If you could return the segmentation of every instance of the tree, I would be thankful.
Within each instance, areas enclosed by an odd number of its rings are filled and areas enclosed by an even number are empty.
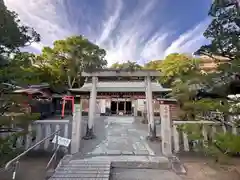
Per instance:
[[[18,52],[20,47],[23,47],[29,45],[33,42],[39,42],[40,40],[40,36],[34,29],[27,26],[21,25],[20,21],[17,14],[14,12],[7,9],[3,2],[1,3],[0,4],[0,49],[1,62],[3,63],[4,58],[2,57],[8,57],[9,54],[14,52]]]
[[[193,57],[182,54],[175,53],[169,55],[159,64],[157,68],[162,72],[162,78],[161,76],[160,82],[168,86],[172,86],[175,81],[178,80],[189,79],[189,76],[192,76],[194,72],[195,73],[196,73],[198,68],[199,68],[199,59],[193,58]]]
[[[86,71],[92,71],[103,68],[107,65],[107,61],[105,59],[106,54],[105,50],[100,48],[82,36],[73,36],[63,40],[58,40],[54,42],[53,48],[48,47],[44,47],[41,56],[37,58],[41,60],[40,66],[45,68],[47,71],[52,68],[51,74],[55,73],[55,78],[62,82],[62,85],[68,85],[68,88],[79,87],[83,84],[83,80],[81,76],[81,72]]]
[[[127,70],[132,71],[139,70],[143,69],[143,67],[135,62],[128,61],[124,63],[116,63],[112,64],[111,68],[118,69]]]
[[[0,1],[0,66],[0,127],[1,133],[9,132],[6,137],[0,137],[0,165],[16,154],[14,145],[16,144],[16,137],[24,135],[22,133],[27,132],[26,128],[29,121],[34,119],[39,115],[30,114],[23,109],[21,105],[23,101],[22,96],[16,95],[12,93],[13,89],[9,87],[10,86],[5,87],[4,81],[10,82],[9,81],[13,80],[10,78],[19,79],[20,75],[19,73],[22,72],[22,67],[25,68],[29,65],[28,62],[29,58],[20,58],[19,56],[24,54],[19,54],[19,48],[29,45],[33,42],[38,42],[40,39],[40,35],[33,29],[27,26],[21,25],[20,21],[16,13],[8,10],[2,1]],[[15,58],[11,59],[9,55],[16,55]],[[21,59],[28,60],[23,62],[22,63]],[[21,131],[19,135],[19,128],[21,128]]]
[[[8,64],[7,64],[3,67],[0,70],[0,82],[14,83],[19,85],[22,86],[34,83],[34,84],[39,83],[40,83],[40,79],[39,79],[38,75],[34,70],[36,67],[34,65],[36,58],[36,57],[34,54],[25,52],[17,52],[13,57],[9,58],[8,59]]]
[[[204,54],[210,56],[217,55],[221,56],[226,57],[232,60],[240,57],[240,52],[240,7],[238,0],[215,0],[212,4],[208,14],[212,17],[212,21],[204,33],[204,36],[211,41],[209,45],[204,45],[195,53],[200,54]]]
[[[239,116],[239,107],[237,108],[238,110],[234,109],[236,107],[236,102],[230,102],[226,97],[227,90],[229,90],[229,87],[239,81],[239,74],[240,70],[239,66],[240,60],[240,11],[239,2],[236,0],[215,0],[212,4],[208,14],[212,17],[212,21],[204,33],[204,35],[209,41],[210,39],[210,44],[202,46],[196,53],[198,55],[206,55],[214,59],[217,64],[218,62],[218,67],[216,71],[205,76],[205,80],[208,80],[205,83],[205,90],[222,92],[225,88],[225,98],[223,94],[221,98],[215,98],[213,99],[203,98],[200,100],[185,101],[184,104],[185,108],[188,106],[190,111],[193,112],[193,117],[189,118],[188,117],[185,119],[199,120],[196,117],[197,114],[212,111],[217,111],[223,113],[223,117],[227,117],[229,114],[229,110],[232,109],[236,113],[237,111]],[[214,154],[214,152],[218,154],[217,161],[220,154],[229,154],[239,152],[240,148],[239,143],[239,138],[235,135],[224,134],[220,134],[220,136],[217,134],[212,144],[208,144],[207,148],[207,152],[211,151],[210,154]],[[191,126],[188,132],[186,132],[188,135],[195,131]],[[188,88],[181,92],[183,98],[187,93]],[[220,63],[220,59],[224,58],[228,60],[228,61],[224,63]],[[221,120],[210,117],[209,120]],[[226,125],[225,121],[222,121],[222,125]],[[204,140],[200,137],[201,142],[204,143]],[[186,109],[182,109],[186,112]],[[185,125],[185,130],[187,129]]]
[[[240,11],[239,2],[236,0],[215,0],[212,4],[208,15],[212,17],[212,21],[204,33],[204,35],[209,41],[210,39],[210,44],[202,46],[195,54],[206,55],[214,59],[217,64],[218,62],[218,67],[216,71],[208,76],[208,87],[211,87],[211,91],[219,91],[220,88],[222,93],[226,96],[234,91],[234,84],[240,84],[239,78],[235,77],[239,77],[240,67],[239,65],[240,61]],[[228,60],[228,62],[220,63],[220,59]]]
[[[149,69],[160,70],[161,63],[164,61],[161,60],[155,60],[151,61],[147,63],[144,65],[144,69]]]

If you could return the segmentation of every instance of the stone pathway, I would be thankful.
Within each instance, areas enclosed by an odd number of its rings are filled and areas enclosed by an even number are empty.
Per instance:
[[[146,125],[142,125],[135,121],[134,117],[98,117],[95,121],[94,131],[97,138],[90,140],[82,140],[81,145],[80,152],[73,155],[66,164],[61,164],[56,170],[55,174],[52,176],[51,180],[83,179],[87,180],[92,179],[98,180],[103,179],[122,180],[139,179],[160,180],[174,179],[179,180],[178,176],[173,172],[171,170],[171,164],[168,158],[161,155],[161,143],[150,143],[145,139],[148,133]]]
[[[110,180],[181,180],[181,178],[174,173],[168,170],[150,169],[132,169],[120,168],[116,168],[118,169],[113,169],[110,178]]]
[[[156,154],[152,148],[150,148],[149,143],[145,139],[148,134],[147,129],[139,129],[136,122],[134,121],[134,117],[102,117],[102,118],[95,120],[95,130],[96,140],[84,141],[81,145],[81,154],[96,155],[121,155],[119,154],[126,155],[154,155]]]

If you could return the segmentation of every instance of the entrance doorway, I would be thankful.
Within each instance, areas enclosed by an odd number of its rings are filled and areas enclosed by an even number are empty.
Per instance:
[[[124,101],[120,101],[119,103],[118,101],[118,112],[120,112],[124,113],[124,109],[125,103]]]
[[[132,102],[128,100],[114,100],[112,101],[111,102],[111,114],[114,115],[132,115]]]
[[[119,102],[115,101],[111,101],[111,114],[117,114],[117,103]]]
[[[126,101],[126,114],[131,115],[132,113],[132,102],[130,101]]]

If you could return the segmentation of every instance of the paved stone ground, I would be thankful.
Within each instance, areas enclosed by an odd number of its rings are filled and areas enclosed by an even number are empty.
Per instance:
[[[110,180],[181,180],[181,178],[174,173],[168,170],[144,169],[134,169],[114,168],[112,171],[110,178]]]
[[[90,140],[83,140],[81,144],[80,153],[82,155],[114,155],[118,154],[127,155],[161,155],[161,143],[151,143],[145,140],[148,134],[147,125],[142,125],[134,120],[134,117],[100,117],[95,120],[95,124],[94,128],[96,139]],[[78,158],[78,154],[74,157]]]
[[[161,142],[151,143],[146,140],[148,133],[147,125],[143,125],[132,117],[96,117],[95,122],[94,131],[97,138],[90,140],[82,140],[81,145],[80,152],[73,155],[67,163],[61,165],[56,169],[56,173],[52,176],[51,180],[78,179],[87,179],[85,180],[94,179],[112,179],[114,180],[145,179],[153,180],[158,179],[165,180],[170,179],[174,179],[178,180],[179,178],[176,174],[171,171],[171,165],[169,160],[161,154]]]
[[[146,140],[148,133],[147,125],[143,125],[139,121],[135,121],[134,117],[99,117],[95,119],[94,133],[95,131],[96,138],[91,140],[82,140],[81,145],[80,152],[72,156],[69,163],[66,164],[59,167],[51,179],[53,180],[66,179],[107,179],[138,179],[142,177],[141,179],[148,179],[150,173],[154,174],[150,180],[154,180],[162,173],[162,180],[166,180],[165,176],[171,179],[176,179],[177,176],[169,170],[170,168],[169,160],[161,155],[161,145],[159,142],[155,143],[151,143]],[[115,171],[110,170],[110,163],[114,170]],[[124,169],[122,168],[128,168],[128,170]]]
[[[29,157],[31,158],[26,158],[21,160],[16,175],[16,180],[31,180],[29,179],[37,180],[41,180],[45,179],[46,171],[46,169],[45,168],[50,158],[51,157]],[[3,171],[4,172],[0,172],[0,180],[8,180],[12,179],[12,171],[7,172]]]

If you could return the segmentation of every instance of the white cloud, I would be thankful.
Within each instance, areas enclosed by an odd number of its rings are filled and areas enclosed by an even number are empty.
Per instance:
[[[173,41],[169,47],[165,50],[165,56],[169,54],[178,52],[181,53],[190,52],[198,49],[199,48],[199,44],[203,44],[205,41],[205,39],[202,34],[207,27],[209,23],[209,19],[207,17],[207,19],[201,22],[192,29],[191,29],[184,33],[180,35],[177,39]]]
[[[208,20],[206,20],[184,33],[174,40],[169,41],[171,36],[175,33],[175,29],[170,28],[170,24],[164,22],[164,15],[157,17],[159,21],[163,21],[163,27],[158,27],[157,32],[154,22],[154,13],[162,11],[156,5],[160,3],[164,4],[164,1],[154,0],[138,0],[138,4],[126,16],[127,0],[105,0],[105,6],[103,6],[103,14],[94,14],[92,7],[86,6],[72,7],[70,1],[58,0],[4,0],[8,8],[17,12],[19,15],[22,22],[35,28],[41,35],[42,39],[41,43],[35,43],[31,46],[39,52],[44,45],[52,45],[54,40],[61,39],[71,35],[83,34],[102,47],[107,50],[107,59],[110,64],[117,62],[123,62],[128,60],[137,61],[140,63],[155,59],[161,59],[170,53],[179,52],[185,52],[190,53],[196,50],[204,41],[202,34],[208,23]],[[82,4],[87,1],[82,1]]]

